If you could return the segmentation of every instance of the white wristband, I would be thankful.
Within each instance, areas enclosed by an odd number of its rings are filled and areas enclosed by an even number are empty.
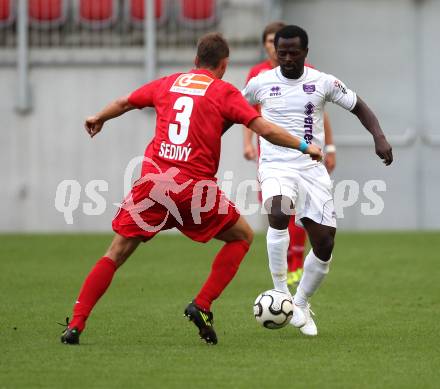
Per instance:
[[[324,146],[324,152],[327,153],[335,153],[336,151],[336,146],[333,144],[329,144]]]

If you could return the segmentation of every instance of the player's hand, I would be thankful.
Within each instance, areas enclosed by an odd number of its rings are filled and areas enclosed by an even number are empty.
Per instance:
[[[331,174],[335,168],[336,166],[336,154],[335,152],[326,153],[326,154],[324,158],[324,164],[329,174]]]
[[[312,144],[310,144],[305,151],[304,154],[308,154],[311,156],[312,160],[319,161],[317,162],[322,161],[323,157],[323,156],[322,152],[320,148]]]
[[[388,142],[384,135],[382,135],[375,138],[374,137],[375,145],[375,149],[376,153],[383,161],[383,162],[386,166],[390,165],[393,161],[392,147],[391,146]]]
[[[98,116],[92,116],[87,118],[84,125],[87,132],[92,138],[98,133],[100,132],[103,126],[104,122],[97,117]]]
[[[257,156],[257,151],[255,147],[251,144],[249,145],[245,145],[244,148],[243,154],[245,159],[248,160],[256,160]]]

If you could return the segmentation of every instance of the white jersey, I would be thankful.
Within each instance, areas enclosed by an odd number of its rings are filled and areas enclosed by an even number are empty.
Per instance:
[[[262,116],[269,121],[281,126],[292,134],[304,139],[309,144],[314,144],[322,149],[324,145],[324,107],[326,102],[330,101],[348,110],[352,110],[356,104],[357,100],[356,94],[350,90],[340,81],[333,76],[308,67],[304,67],[304,74],[298,79],[288,79],[283,76],[279,67],[273,69],[260,74],[250,80],[242,92],[245,98],[252,104],[260,104]],[[274,145],[260,137],[260,168],[268,164],[287,165],[299,169],[311,167],[319,164],[298,150],[296,150]]]

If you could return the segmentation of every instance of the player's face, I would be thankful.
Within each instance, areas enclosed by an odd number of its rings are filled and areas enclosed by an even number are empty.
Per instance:
[[[268,59],[271,61],[276,63],[277,61],[276,50],[275,52],[274,41],[275,33],[272,33],[267,35],[265,40],[264,47],[267,54]]]
[[[276,50],[278,61],[282,70],[282,74],[288,78],[298,78],[302,75],[304,67],[305,58],[307,57],[308,49],[303,49],[301,46],[301,41],[299,37],[293,38],[280,38],[278,41],[278,45]]]

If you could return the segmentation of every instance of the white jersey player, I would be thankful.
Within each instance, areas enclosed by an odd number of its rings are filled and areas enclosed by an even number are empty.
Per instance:
[[[355,106],[357,101],[356,94],[345,87],[343,83],[334,77],[311,68],[305,67],[302,75],[297,79],[290,79],[283,76],[281,68],[277,67],[261,74],[250,80],[243,92],[244,95],[251,104],[259,104],[264,118],[282,126],[293,134],[304,139],[309,144],[313,144],[323,149],[325,140],[324,127],[324,106],[327,101],[335,103],[348,110],[352,110]],[[331,192],[331,181],[323,164],[315,161],[298,150],[291,150],[271,144],[262,138],[260,144],[260,152],[259,175],[262,188],[263,204],[269,199],[277,195],[283,195],[291,198],[296,205],[297,220],[307,217],[321,224],[336,227],[336,223]],[[292,179],[297,176],[298,180]],[[309,201],[305,204],[307,197]]]
[[[317,335],[317,328],[310,314],[308,299],[313,295],[329,270],[336,229],[336,222],[331,187],[331,180],[323,164],[315,161],[300,152],[273,145],[261,139],[259,174],[264,205],[268,211],[269,225],[267,236],[267,246],[270,269],[275,288],[287,292],[287,267],[286,258],[289,236],[287,228],[291,211],[295,207],[296,220],[301,222],[308,232],[312,249],[305,259],[303,275],[294,298],[294,313],[292,324],[300,329],[305,335]],[[332,102],[355,114],[369,132],[373,135],[377,154],[388,166],[392,161],[392,150],[383,133],[375,115],[362,100],[334,76],[303,66],[308,52],[308,34],[299,26],[286,26],[275,35],[275,46],[280,66],[257,76],[249,81],[242,93],[251,104],[259,104],[264,118],[283,127],[295,135],[304,139],[307,144],[312,144],[322,148],[324,144],[324,134],[323,115],[326,102]]]
[[[332,76],[306,66],[303,73],[296,81],[283,76],[280,66],[258,75],[250,80],[243,92],[248,101],[252,104],[260,104],[262,116],[281,124],[293,134],[305,139],[307,143],[312,143],[322,148],[324,144],[324,104],[329,101],[335,103],[348,110],[353,109],[357,101],[355,93],[345,87],[343,83]],[[286,153],[279,153],[279,148],[261,138],[260,146],[261,150],[261,162],[275,163],[280,162],[294,162],[296,168],[315,166],[319,163],[314,162],[307,156],[296,150]]]

